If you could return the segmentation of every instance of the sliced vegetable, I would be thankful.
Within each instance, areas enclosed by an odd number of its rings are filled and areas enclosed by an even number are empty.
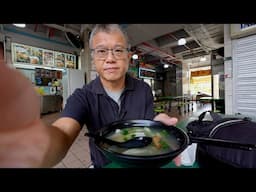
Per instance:
[[[153,138],[153,143],[156,147],[156,148],[160,149],[161,147],[161,142],[160,144],[161,138],[157,135],[153,136],[152,140]]]
[[[130,132],[126,129],[123,129],[122,132],[123,135],[126,135]]]

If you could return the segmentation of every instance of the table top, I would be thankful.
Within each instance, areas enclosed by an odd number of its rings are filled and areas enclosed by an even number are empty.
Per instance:
[[[224,98],[220,98],[206,97],[202,97],[198,100],[224,100]]]
[[[171,162],[170,162],[167,164],[161,167],[162,168],[199,168],[199,166],[197,162],[196,161],[193,165],[189,166],[182,165],[180,166],[176,166],[172,160]],[[126,168],[124,167],[123,167],[120,165],[113,162],[109,164],[104,167],[105,168]]]

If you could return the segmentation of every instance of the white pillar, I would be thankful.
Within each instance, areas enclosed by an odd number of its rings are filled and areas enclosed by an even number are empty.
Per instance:
[[[81,70],[85,72],[86,74],[86,84],[90,82],[91,81],[90,77],[91,65],[91,60],[89,44],[89,34],[90,30],[87,26],[86,28],[84,28],[82,33],[83,37],[84,45],[84,49],[82,53],[81,51]]]
[[[230,24],[225,24],[224,27],[224,68],[225,86],[225,113],[228,114],[233,114],[233,79],[232,68],[233,64],[232,57],[232,45],[230,28]]]

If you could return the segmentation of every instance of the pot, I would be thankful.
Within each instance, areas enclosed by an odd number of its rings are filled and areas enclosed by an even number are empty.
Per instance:
[[[186,132],[181,129],[174,126],[167,126],[162,123],[157,121],[145,120],[124,120],[122,121],[113,122],[95,134],[108,138],[116,132],[133,128],[140,128],[144,129],[147,128],[152,129],[155,131],[163,132],[168,135],[170,142],[168,150],[163,150],[163,152],[155,154],[140,154],[139,155],[140,151],[135,154],[130,154],[125,151],[121,151],[116,147],[110,145],[99,139],[95,139],[95,143],[98,149],[104,153],[106,157],[115,163],[120,165],[123,167],[159,167],[163,166],[173,160],[177,156],[185,150],[190,144],[195,143],[204,143],[210,145],[233,148],[237,148],[241,149],[250,150],[256,148],[255,145],[237,143],[237,142],[211,138],[193,137],[189,136]]]

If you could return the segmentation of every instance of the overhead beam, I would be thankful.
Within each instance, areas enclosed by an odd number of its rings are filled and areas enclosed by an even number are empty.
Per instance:
[[[184,29],[194,40],[195,41],[199,44],[202,49],[208,54],[211,52],[199,41],[194,33],[191,29],[190,30],[188,26],[190,25],[183,25]]]
[[[69,32],[75,35],[79,35],[80,37],[80,32],[78,32],[72,29],[68,28],[67,27],[56,24],[45,24],[43,25],[47,26],[51,28],[54,28],[60,30],[60,31]]]

